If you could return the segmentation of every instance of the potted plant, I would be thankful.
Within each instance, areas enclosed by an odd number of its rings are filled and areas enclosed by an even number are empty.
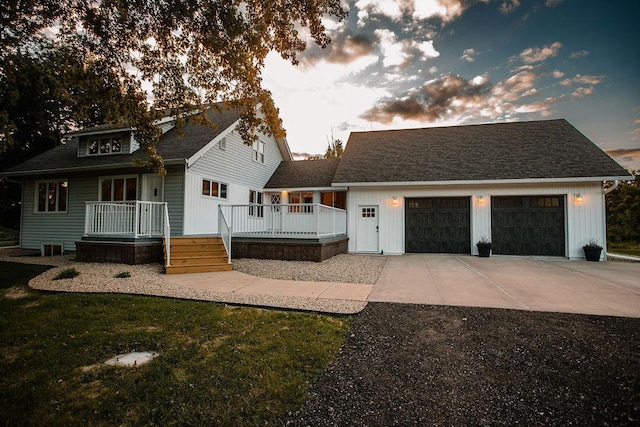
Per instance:
[[[477,246],[479,255],[479,257],[489,257],[491,253],[492,248],[492,244],[490,240],[484,236],[482,236],[480,240],[477,242]]]
[[[597,239],[590,239],[587,244],[583,248],[584,253],[587,261],[592,261],[596,262],[600,260],[601,252],[603,248],[598,243]]]

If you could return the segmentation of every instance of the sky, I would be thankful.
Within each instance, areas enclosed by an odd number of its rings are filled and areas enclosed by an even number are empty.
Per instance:
[[[349,15],[342,23],[328,17],[323,21],[333,42],[323,50],[310,42],[295,67],[272,52],[268,57],[263,71],[264,87],[271,91],[287,132],[287,140],[296,159],[324,153],[329,141],[335,138],[346,142],[350,132],[564,118],[627,169],[640,169],[640,23],[640,0],[342,0]]]

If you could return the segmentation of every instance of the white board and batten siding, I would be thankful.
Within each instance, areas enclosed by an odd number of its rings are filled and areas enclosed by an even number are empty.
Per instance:
[[[573,259],[584,258],[582,247],[591,239],[595,239],[606,249],[605,204],[604,193],[601,182],[579,182],[575,183],[533,183],[494,185],[401,186],[395,187],[350,187],[347,207],[348,215],[349,252],[357,252],[359,208],[367,206],[378,206],[379,250],[387,254],[403,254],[405,250],[405,198],[452,197],[469,197],[471,201],[471,238],[472,254],[478,254],[475,245],[483,236],[491,238],[491,196],[508,196],[563,195],[565,200],[565,239],[566,257]],[[582,201],[578,204],[575,199],[576,194],[582,195]],[[483,196],[484,204],[478,204],[478,196]],[[397,198],[397,204],[393,205],[393,198]]]
[[[188,168],[185,174],[184,191],[184,206],[183,235],[207,234],[218,233],[218,207],[222,204],[249,204],[249,190],[263,191],[264,186],[283,159],[277,143],[274,137],[260,134],[258,138],[265,143],[265,164],[253,160],[253,154],[252,147],[244,144],[240,136],[236,131],[220,135],[216,138],[217,142]],[[208,197],[202,195],[202,179],[228,184],[227,198]],[[225,149],[220,148],[219,141],[225,137]]]
[[[68,178],[68,199],[66,212],[36,212],[36,180],[25,180],[23,184],[23,196],[21,234],[21,247],[27,249],[41,249],[43,243],[62,244],[65,251],[75,251],[75,242],[81,239],[84,233],[85,215],[85,200],[97,200],[98,190],[98,180],[96,176],[87,178]],[[67,177],[62,176],[51,179],[63,179]]]

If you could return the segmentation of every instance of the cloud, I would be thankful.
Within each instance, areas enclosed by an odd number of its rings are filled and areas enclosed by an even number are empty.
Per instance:
[[[464,10],[469,6],[465,2],[458,0],[415,0],[413,3],[412,15],[415,20],[423,20],[435,17],[440,18],[445,23],[452,21],[463,14]]]
[[[449,74],[427,82],[421,87],[409,90],[405,96],[399,99],[384,99],[375,106],[364,112],[361,116],[364,120],[390,125],[396,117],[402,120],[413,120],[423,122],[432,122],[465,112],[481,104],[491,88],[491,84],[488,78],[483,76],[478,76],[468,81],[457,75]]]
[[[546,6],[549,7],[555,7],[561,4],[562,2],[562,0],[546,0],[545,3]]]
[[[586,76],[578,74],[572,78],[568,78],[561,81],[560,84],[566,87],[570,86],[574,84],[593,85],[599,84],[603,80],[603,76]]]
[[[474,57],[476,54],[475,50],[472,48],[467,48],[469,49],[465,49],[462,56],[461,57],[462,60],[469,62],[474,62]]]
[[[501,5],[499,9],[500,9],[501,13],[506,14],[512,13],[514,10],[520,6],[520,0],[505,0]]]
[[[382,62],[385,67],[396,66],[402,68],[415,61],[425,61],[439,56],[440,54],[433,46],[433,41],[416,42],[415,40],[407,39],[398,41],[396,35],[393,31],[386,29],[379,29],[375,33],[379,40],[379,44],[383,57]]]
[[[591,53],[589,51],[583,50],[579,50],[581,51],[573,52],[570,54],[570,58],[574,59],[578,58],[582,58],[587,56]]]
[[[559,42],[555,42],[549,46],[545,46],[541,48],[528,48],[524,50],[519,54],[519,58],[525,63],[530,64],[544,61],[550,57],[554,57],[557,56],[559,50],[563,45]]]
[[[337,64],[349,64],[362,58],[369,56],[377,56],[377,45],[379,41],[378,37],[374,34],[367,34],[363,33],[353,34],[349,31],[342,28],[338,28],[330,34],[332,40],[330,44],[324,49],[314,44],[307,48],[299,58],[304,67],[313,66],[322,61]]]
[[[564,75],[563,71],[555,70],[551,73],[552,75],[552,77],[558,79],[563,77]]]
[[[629,161],[640,160],[640,147],[636,148],[625,149],[621,148],[616,149],[606,150],[606,153],[612,157],[619,158],[624,159],[622,160]]]
[[[571,95],[575,98],[582,98],[585,96],[591,95],[592,94],[594,90],[593,86],[589,86],[591,87],[580,87],[575,90]]]

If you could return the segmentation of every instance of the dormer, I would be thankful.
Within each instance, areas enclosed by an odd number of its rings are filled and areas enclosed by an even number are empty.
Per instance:
[[[128,127],[98,126],[97,127],[87,128],[80,131],[74,132],[68,135],[79,139],[77,157],[107,156],[125,154],[129,154],[137,150],[139,146],[133,137],[132,129]]]
[[[108,125],[101,125],[69,133],[68,136],[79,139],[77,157],[104,156],[126,154],[131,154],[140,148],[139,144],[135,139],[133,132],[133,128],[120,126]],[[155,123],[161,130],[162,135],[175,126],[175,117],[166,117],[159,120]]]

